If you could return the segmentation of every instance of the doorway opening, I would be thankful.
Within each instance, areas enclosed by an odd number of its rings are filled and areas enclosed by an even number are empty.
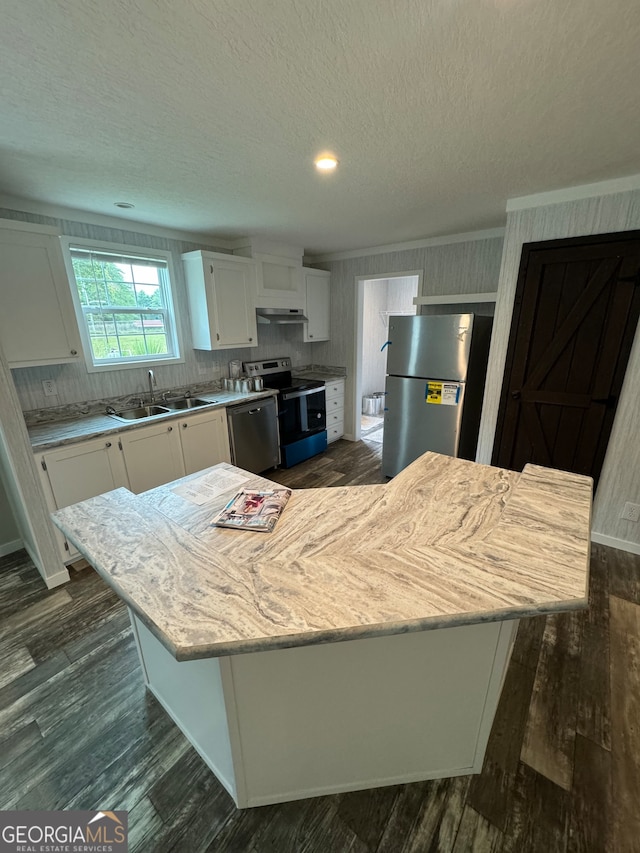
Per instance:
[[[415,315],[418,311],[412,300],[420,293],[422,277],[421,270],[401,273],[388,273],[371,276],[361,276],[356,279],[357,296],[356,305],[356,335],[354,425],[354,439],[377,443],[382,443],[384,420],[384,399],[386,368],[386,352],[383,347],[388,338],[389,316],[404,314]]]

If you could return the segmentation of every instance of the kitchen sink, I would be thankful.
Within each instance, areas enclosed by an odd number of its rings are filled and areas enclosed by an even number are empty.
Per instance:
[[[108,414],[117,419],[125,421],[138,420],[152,417],[158,415],[163,415],[167,414],[171,411],[168,407],[155,405],[148,405],[129,409],[119,412],[109,411]]]
[[[163,404],[166,408],[172,411],[184,410],[209,405],[218,401],[208,401],[197,398],[186,397],[184,398],[164,400]]]

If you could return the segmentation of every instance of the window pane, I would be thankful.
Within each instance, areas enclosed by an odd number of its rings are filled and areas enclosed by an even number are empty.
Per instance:
[[[148,308],[160,308],[164,307],[164,295],[160,286],[141,285],[136,284],[135,288],[136,296],[136,304],[141,307]]]
[[[172,357],[178,354],[175,347],[170,295],[170,285],[167,262],[163,259],[128,257],[114,253],[86,250],[71,247],[70,252],[80,302],[84,309],[83,316],[91,345],[94,362],[138,360],[160,356]]]
[[[131,269],[133,280],[138,284],[159,285],[158,269],[147,265],[142,266],[132,262]]]
[[[138,358],[148,355],[165,355],[169,354],[164,315],[155,314],[118,313],[102,315],[88,312],[86,319],[95,358]]]

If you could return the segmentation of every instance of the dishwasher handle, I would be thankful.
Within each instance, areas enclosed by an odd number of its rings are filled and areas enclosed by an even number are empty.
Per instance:
[[[246,414],[252,415],[258,413],[262,411],[262,407],[256,407],[258,408],[251,409],[246,412]]]

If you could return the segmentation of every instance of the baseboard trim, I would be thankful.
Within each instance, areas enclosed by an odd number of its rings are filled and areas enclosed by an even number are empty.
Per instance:
[[[23,542],[23,546],[41,575],[48,589],[51,589],[61,585],[69,581],[70,577],[67,568],[63,565],[60,571],[50,575],[45,575],[42,570],[39,558],[27,542]]]
[[[6,556],[19,550],[24,547],[22,539],[17,539],[0,545],[0,557]]]
[[[69,574],[66,568],[65,569],[52,575],[47,576],[44,580],[48,589],[52,589],[66,583],[70,580]]]
[[[604,534],[593,531],[591,534],[591,538],[593,542],[638,555],[640,555],[640,543],[637,543],[612,537]]]

